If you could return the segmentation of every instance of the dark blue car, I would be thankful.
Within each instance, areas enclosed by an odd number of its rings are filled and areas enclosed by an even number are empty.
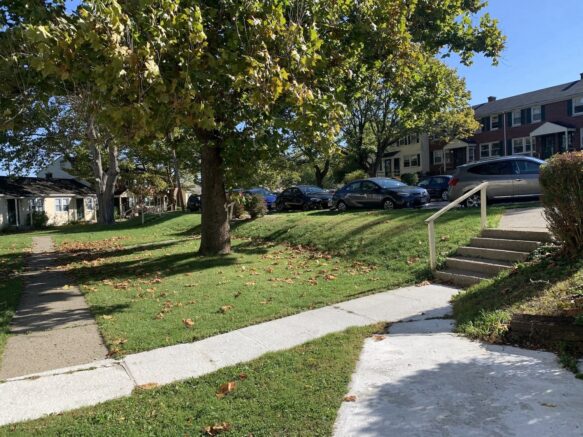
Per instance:
[[[453,177],[450,175],[435,175],[437,176],[432,176],[422,179],[417,185],[427,190],[429,193],[432,199],[437,199],[447,201],[448,199],[448,194],[449,182]]]
[[[265,188],[261,187],[255,187],[245,190],[245,194],[252,195],[259,195],[263,197],[265,201],[266,205],[269,210],[274,210],[276,202],[277,195]]]

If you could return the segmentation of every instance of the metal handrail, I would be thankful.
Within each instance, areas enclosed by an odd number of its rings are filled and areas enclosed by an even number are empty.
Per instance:
[[[424,221],[428,226],[429,247],[430,263],[431,270],[435,271],[437,267],[437,260],[435,236],[435,227],[434,222],[445,213],[458,206],[464,201],[479,191],[480,191],[481,221],[481,230],[485,229],[487,226],[487,200],[486,193],[488,185],[488,182],[484,182],[479,185],[452,202]]]

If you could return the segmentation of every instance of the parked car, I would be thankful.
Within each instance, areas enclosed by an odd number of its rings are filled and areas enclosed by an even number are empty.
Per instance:
[[[448,200],[448,194],[449,182],[453,176],[449,175],[438,175],[436,176],[432,176],[425,178],[418,183],[418,186],[427,190],[431,198],[446,201]]]
[[[316,186],[304,185],[298,185],[285,189],[282,193],[277,196],[276,203],[276,210],[281,211],[288,209],[301,209],[305,210],[327,208],[331,207],[332,199],[332,195],[328,192]]]
[[[489,201],[502,199],[511,200],[540,197],[541,193],[541,188],[539,183],[540,167],[545,161],[527,156],[509,156],[507,157],[497,158],[464,165],[458,167],[449,183],[448,196],[452,201],[460,197],[483,182],[489,182],[486,194]],[[465,201],[465,206],[471,207],[480,206],[480,194],[476,193]]]
[[[245,190],[245,194],[252,195],[259,195],[263,197],[266,205],[269,210],[275,209],[276,199],[277,199],[277,195],[265,188],[261,187],[256,187]]]
[[[187,208],[190,212],[194,212],[202,210],[201,209],[201,199],[199,195],[195,194],[191,194],[188,199],[187,202]]]
[[[349,208],[370,208],[381,207],[384,209],[392,209],[406,207],[420,207],[430,202],[430,197],[428,191],[423,188],[408,185],[395,179],[378,177],[354,181],[348,184],[336,192],[333,198],[333,207],[340,211],[344,211]]]

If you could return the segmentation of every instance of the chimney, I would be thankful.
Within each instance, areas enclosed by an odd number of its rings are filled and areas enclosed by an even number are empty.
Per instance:
[[[583,79],[583,73],[580,73],[580,77],[582,81]]]
[[[494,96],[489,96],[488,98],[488,102],[492,102],[496,101],[496,97]]]

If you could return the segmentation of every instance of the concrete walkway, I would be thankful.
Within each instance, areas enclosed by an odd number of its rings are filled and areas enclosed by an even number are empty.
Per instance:
[[[547,231],[547,223],[543,213],[543,208],[537,207],[539,208],[523,208],[507,209],[501,219],[498,227],[502,229],[521,230]]]
[[[15,335],[9,337],[0,365],[0,380],[24,375],[86,363],[106,358],[107,350],[103,343],[96,324],[82,295],[77,287],[69,285],[64,272],[55,267],[56,254],[50,237],[33,237],[32,255],[28,258],[25,276],[25,285],[18,308],[10,326],[10,332]]]
[[[366,340],[348,394],[357,396],[355,402],[344,402],[337,416],[334,435],[339,437],[424,436],[583,436],[583,381],[576,379],[573,374],[560,367],[554,354],[511,347],[489,345],[471,341],[452,333],[453,321],[433,319],[391,325],[389,334],[381,341]]]
[[[284,350],[314,339],[355,326],[363,326],[383,321],[396,321],[420,315],[440,317],[449,311],[448,302],[457,289],[434,285],[419,287],[408,287],[373,295],[310,311],[241,329],[193,343],[172,346],[127,356],[121,361],[110,360],[9,380],[0,384],[0,425],[36,418],[52,413],[57,413],[130,395],[137,386],[150,383],[165,384],[184,379],[202,376],[224,367],[251,360],[271,351]]]

